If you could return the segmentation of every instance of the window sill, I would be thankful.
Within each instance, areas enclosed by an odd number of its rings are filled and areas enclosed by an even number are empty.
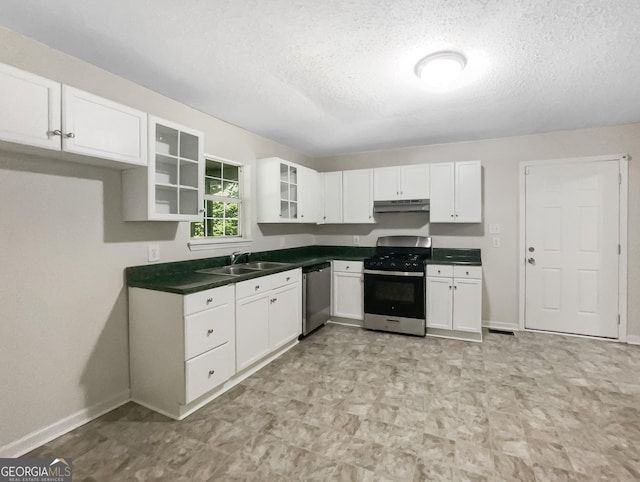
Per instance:
[[[191,251],[213,250],[217,249],[240,248],[247,248],[251,246],[253,240],[246,238],[191,238],[187,244]]]

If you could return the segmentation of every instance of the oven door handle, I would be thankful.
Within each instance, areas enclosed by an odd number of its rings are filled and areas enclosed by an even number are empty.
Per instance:
[[[369,274],[392,276],[418,277],[424,277],[424,272],[412,272],[394,271],[372,270],[368,270],[366,269],[363,271],[365,275]]]

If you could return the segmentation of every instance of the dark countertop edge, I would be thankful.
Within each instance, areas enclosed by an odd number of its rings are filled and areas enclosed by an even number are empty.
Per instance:
[[[439,260],[430,259],[430,260],[425,261],[425,265],[451,265],[474,266],[482,266],[482,262],[478,260],[472,260],[474,261],[464,259],[456,260],[453,259]]]
[[[299,258],[287,262],[287,266],[283,266],[266,270],[256,271],[256,273],[245,274],[238,276],[228,276],[227,279],[207,282],[206,279],[201,281],[186,281],[183,283],[176,283],[175,279],[184,279],[189,277],[190,273],[175,274],[142,280],[132,280],[128,281],[127,286],[133,288],[139,288],[185,295],[199,292],[244,281],[299,268],[304,268],[313,266],[335,260],[361,261],[369,256],[316,256],[309,258]],[[206,277],[207,275],[194,271],[190,274],[198,278]]]

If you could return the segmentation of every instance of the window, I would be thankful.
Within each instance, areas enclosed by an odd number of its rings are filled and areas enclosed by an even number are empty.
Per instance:
[[[242,166],[217,158],[205,158],[204,220],[191,223],[191,238],[213,237],[224,238],[241,238],[242,234]]]

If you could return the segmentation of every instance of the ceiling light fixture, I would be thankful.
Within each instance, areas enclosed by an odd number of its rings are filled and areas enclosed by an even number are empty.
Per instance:
[[[456,52],[449,51],[445,52],[439,52],[428,56],[420,60],[416,65],[414,73],[430,87],[441,90],[453,87],[459,79],[466,64],[466,58],[461,54]]]

